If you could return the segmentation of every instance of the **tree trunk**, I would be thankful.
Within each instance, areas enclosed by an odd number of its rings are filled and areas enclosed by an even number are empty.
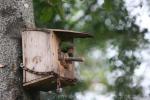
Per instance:
[[[0,100],[38,100],[37,96],[38,92],[25,91],[22,86],[22,71],[19,66],[22,61],[22,57],[21,36],[21,32],[25,27],[29,27],[34,26],[34,20],[33,13],[32,0],[0,0]]]

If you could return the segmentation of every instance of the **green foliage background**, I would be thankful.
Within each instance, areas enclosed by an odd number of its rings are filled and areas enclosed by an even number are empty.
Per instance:
[[[42,27],[64,29],[80,31],[91,33],[95,38],[81,40],[79,39],[75,41],[77,48],[78,53],[86,58],[86,62],[80,66],[81,77],[84,79],[74,87],[68,87],[65,89],[63,94],[69,97],[70,95],[74,97],[69,99],[75,99],[74,95],[78,92],[83,92],[89,90],[93,82],[92,82],[95,78],[100,83],[105,85],[107,88],[107,93],[111,92],[115,93],[114,100],[133,100],[137,96],[142,96],[142,88],[140,85],[132,86],[129,84],[133,84],[133,78],[134,70],[140,65],[140,61],[133,53],[148,41],[144,39],[144,34],[147,30],[140,31],[138,25],[134,24],[136,18],[130,18],[125,6],[123,0],[104,0],[104,3],[100,5],[98,2],[100,0],[33,0],[34,4],[35,20],[37,27]],[[89,56],[89,52],[96,48],[101,51],[105,54],[106,50],[108,47],[108,43],[113,46],[118,48],[118,54],[114,57],[106,59],[102,57],[96,60]],[[106,72],[112,72],[116,70],[119,70],[125,74],[120,76],[115,80],[115,84],[109,84],[106,78]],[[43,100],[48,100],[61,99],[58,94],[58,98],[51,98],[55,95],[47,94]],[[117,60],[123,63],[118,67],[115,63]],[[131,52],[130,56],[126,55],[126,52]],[[96,72],[96,68],[98,71]]]

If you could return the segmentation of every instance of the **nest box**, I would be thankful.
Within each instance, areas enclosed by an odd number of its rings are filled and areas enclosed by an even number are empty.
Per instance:
[[[22,31],[22,36],[23,56],[23,63],[24,67],[23,74],[23,86],[27,89],[35,89],[44,91],[48,91],[57,88],[57,80],[59,79],[61,86],[62,87],[73,84],[77,81],[76,79],[74,65],[74,61],[82,61],[82,59],[77,57],[74,57],[73,53],[74,53],[73,39],[76,38],[81,38],[90,37],[90,35],[86,33],[77,32],[65,30],[49,29],[34,29],[32,30],[27,30],[23,32]],[[67,46],[62,47],[66,42]]]

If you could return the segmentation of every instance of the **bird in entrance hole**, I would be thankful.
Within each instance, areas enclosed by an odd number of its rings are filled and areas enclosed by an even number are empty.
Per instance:
[[[74,44],[70,42],[65,42],[61,43],[61,47],[60,45],[61,50],[63,53],[67,53],[69,57],[73,57],[74,55],[73,56],[74,48]]]

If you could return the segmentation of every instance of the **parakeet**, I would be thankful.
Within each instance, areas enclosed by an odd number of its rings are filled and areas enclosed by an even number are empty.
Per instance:
[[[60,47],[62,52],[67,53],[68,53],[69,57],[73,57],[74,47],[73,43],[69,42],[63,42]]]

